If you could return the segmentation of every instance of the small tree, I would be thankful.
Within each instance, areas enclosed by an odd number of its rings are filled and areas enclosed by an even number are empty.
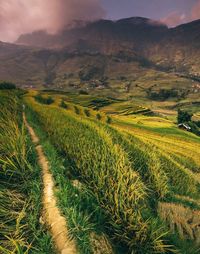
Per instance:
[[[96,115],[96,119],[100,121],[102,117],[101,116],[98,112]]]
[[[106,121],[107,124],[111,124],[112,122],[112,120],[110,116],[107,116]]]
[[[75,113],[78,115],[80,114],[80,109],[76,106],[74,106]]]
[[[61,107],[65,109],[69,108],[68,107],[68,105],[62,100],[60,104],[60,108]]]
[[[47,98],[40,95],[40,94],[38,95],[37,95],[34,97],[36,101],[37,101],[42,104],[46,104],[49,105],[53,103],[54,103],[54,99],[52,97],[48,96]]]
[[[191,129],[192,132],[197,135],[200,135],[200,130],[195,122],[190,122],[189,125]]]
[[[5,90],[3,89],[7,90],[8,89],[9,90],[16,89],[16,85],[10,82],[4,81],[2,82],[0,82],[0,90]]]
[[[88,92],[84,90],[80,90],[79,93],[81,95],[88,95]]]
[[[193,115],[190,113],[186,111],[181,111],[183,110],[178,109],[178,113],[177,120],[179,124],[182,123],[190,122]]]
[[[90,111],[88,109],[84,109],[84,112],[87,117],[90,117]]]
[[[46,104],[49,105],[53,103],[54,103],[54,99],[50,96],[48,96],[46,100]]]

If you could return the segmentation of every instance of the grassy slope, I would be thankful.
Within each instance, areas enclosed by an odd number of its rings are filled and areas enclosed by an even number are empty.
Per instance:
[[[150,108],[154,111],[170,118],[174,119],[177,108],[180,103],[185,103],[199,101],[199,94],[200,90],[191,87],[197,85],[197,81],[181,77],[174,73],[165,72],[157,70],[151,67],[146,67],[142,66],[136,61],[129,62],[124,59],[120,59],[120,61],[116,61],[115,57],[97,56],[84,55],[69,57],[65,57],[54,52],[50,52],[36,49],[35,50],[21,46],[8,45],[0,48],[0,54],[1,62],[0,75],[2,80],[10,80],[18,84],[22,84],[27,87],[32,85],[38,89],[42,88],[59,89],[77,94],[81,90],[87,90],[91,96],[110,96],[127,100],[129,104],[132,103],[146,108]],[[174,88],[179,90],[190,90],[186,97],[180,100],[176,98],[171,99],[164,102],[152,101],[147,98],[147,89],[153,86],[155,91],[162,88],[169,89]],[[109,85],[103,88],[94,88],[88,84],[91,82],[81,82],[79,76],[79,72],[88,68],[88,66],[99,66],[102,71],[101,75],[91,79],[98,79],[103,76],[109,77]],[[191,111],[195,114],[195,118],[199,119],[199,105],[183,106],[181,107]],[[56,79],[51,83],[45,86],[45,79],[53,73],[56,73]],[[131,87],[127,90],[127,84]]]
[[[101,206],[106,212],[109,219],[108,223],[113,226],[110,229],[113,236],[119,240],[123,244],[127,244],[130,249],[135,249],[136,244],[141,246],[138,251],[143,252],[150,253],[149,251],[154,249],[160,251],[164,247],[159,235],[160,231],[154,231],[156,226],[155,221],[151,219],[151,223],[147,221],[149,214],[145,199],[143,202],[146,189],[137,174],[131,169],[127,155],[118,144],[113,143],[109,133],[99,126],[91,122],[83,121],[83,119],[81,124],[78,119],[68,115],[64,115],[62,111],[50,106],[48,110],[47,106],[41,111],[40,107],[33,104],[34,108],[39,116],[44,125],[43,118],[45,114],[49,122],[49,129],[45,123],[44,127],[50,135],[51,129],[51,122],[58,126],[53,129],[57,131],[51,134],[52,139],[58,148],[66,151],[69,158],[73,159],[77,169],[76,169],[81,178],[94,193]],[[59,133],[65,133],[65,141],[61,142]],[[68,123],[68,128],[67,126],[61,130],[60,128],[66,120]],[[106,184],[113,187],[102,192]],[[95,150],[88,154],[87,151],[92,149]],[[137,237],[130,237],[136,234],[133,232],[137,232]],[[147,236],[143,240],[142,233]],[[73,138],[79,135],[79,140]],[[98,167],[103,172],[98,172]],[[143,210],[142,215],[139,213]],[[130,194],[127,195],[127,190]],[[128,228],[124,225],[129,225]],[[58,114],[55,115],[56,110]],[[58,143],[58,136],[60,141]],[[84,135],[79,133],[84,133]]]
[[[25,131],[22,122],[21,109],[18,98],[15,92],[10,92],[0,92],[1,101],[0,99],[1,107],[0,115],[1,121],[0,144],[0,166],[1,170],[0,205],[0,252],[5,254],[14,253],[54,253],[51,239],[44,226],[40,224],[42,184],[40,178],[40,169],[37,164],[36,155],[30,140]]]
[[[69,225],[70,231],[71,236],[74,237],[77,243],[80,253],[88,254],[93,253],[93,248],[92,243],[91,234],[96,234],[100,237],[100,241],[106,237],[103,233],[103,229],[105,226],[106,221],[105,214],[99,206],[92,192],[87,189],[84,183],[81,183],[77,176],[71,169],[70,161],[59,153],[51,143],[48,137],[45,133],[40,126],[40,122],[35,114],[32,110],[27,108],[26,112],[29,121],[35,130],[37,134],[40,138],[41,144],[49,161],[50,168],[56,182],[56,193],[59,200],[59,205]],[[101,242],[105,246],[101,246],[98,251],[100,252],[104,250],[106,244]],[[111,252],[105,252],[109,254]]]
[[[174,174],[174,180],[177,180],[178,185],[174,188],[172,179],[170,182],[170,188],[173,194],[168,197],[164,202],[173,202],[183,204],[181,205],[198,209],[198,188],[197,190],[198,182],[199,161],[198,148],[200,139],[192,134],[178,130],[172,122],[161,118],[153,117],[136,116],[134,117],[118,117],[113,117],[114,124],[113,126],[118,129],[118,131],[127,133],[135,138],[134,140],[140,142],[144,148],[139,147],[140,155],[142,150],[146,154],[148,150],[154,148],[155,150],[153,154],[152,153],[148,154],[151,158],[157,154],[157,148],[160,154],[161,166],[164,162],[166,165],[165,170],[169,170],[169,167],[174,167],[178,175]],[[186,195],[194,196],[196,200],[186,200]],[[68,107],[67,112],[73,115],[73,108]],[[182,181],[187,176],[191,181],[186,180],[185,187]],[[95,117],[93,110],[90,119]],[[57,96],[56,103],[59,106],[59,101]],[[83,111],[79,111],[82,118],[83,116]],[[185,242],[184,246],[190,243]],[[188,190],[184,188],[188,185]],[[177,245],[179,245],[178,240],[176,240]],[[179,177],[183,177],[181,181],[179,178]],[[175,194],[181,194],[181,197]],[[72,105],[69,101],[68,105]],[[154,183],[156,183],[156,179],[154,179]],[[183,186],[182,191],[181,190],[181,185]],[[182,148],[186,146],[186,149]],[[166,173],[170,175],[170,172]],[[150,185],[152,185],[150,180]],[[67,101],[68,96],[66,98]]]
[[[127,93],[117,94],[113,94],[108,91],[105,94],[102,90],[96,93],[91,93],[91,91],[89,95],[82,95],[77,93],[77,91],[62,92],[54,91],[44,92],[44,94],[48,94],[53,97],[58,98],[56,99],[62,98],[67,101],[73,103],[78,104],[84,107],[94,108],[98,105],[101,111],[107,114],[118,115],[130,115],[140,113],[140,111],[151,109],[150,110],[155,113],[155,114],[175,122],[177,114],[177,109],[180,108],[188,111],[194,114],[194,119],[199,121],[199,117],[200,109],[199,104],[194,104],[199,102],[199,93],[192,94],[188,95],[185,99],[179,100],[175,98],[164,101],[153,101],[146,98],[146,93],[143,91],[141,95],[140,93],[142,90],[141,88],[135,88],[133,92]],[[145,89],[149,87],[145,81],[141,86]],[[103,102],[99,104],[94,101],[102,100]],[[182,84],[183,88],[186,85]]]

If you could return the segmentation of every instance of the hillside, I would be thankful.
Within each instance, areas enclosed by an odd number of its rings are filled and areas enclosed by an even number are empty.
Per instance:
[[[0,68],[0,79],[3,80],[10,80],[15,82],[20,85],[26,83],[30,80],[34,83],[38,83],[42,81],[43,80],[45,76],[43,72],[44,72],[44,67],[42,62],[38,60],[35,54],[36,54],[37,50],[35,50],[31,47],[21,46],[13,44],[6,43],[0,42],[0,59],[1,63]]]
[[[59,34],[53,35],[48,35],[45,31],[41,31],[30,34],[21,35],[16,43],[47,48],[60,48],[67,47],[71,50],[87,50],[91,52],[97,52],[105,54],[117,54],[120,50],[131,51],[137,50],[140,45],[141,47],[141,42],[143,39],[143,45],[153,42],[157,40],[168,30],[167,27],[154,21],[144,18],[135,17],[137,18],[129,18],[116,21],[106,20],[102,20],[85,24],[85,22],[82,26],[74,27],[74,28],[61,31]]]
[[[105,236],[113,248],[112,252],[107,251],[101,253],[172,253],[174,249],[184,254],[194,254],[198,248],[198,228],[195,222],[199,217],[199,171],[200,167],[199,152],[200,138],[192,134],[181,130],[171,121],[160,117],[133,115],[124,115],[121,111],[123,107],[116,108],[109,122],[103,106],[96,110],[89,98],[80,104],[74,103],[76,99],[68,94],[40,93],[40,97],[36,97],[37,91],[30,92],[25,96],[26,112],[29,121],[40,137],[47,155],[54,164],[52,147],[57,150],[67,166],[63,168],[52,167],[52,171],[58,184],[59,201],[67,221],[71,221],[71,216],[81,208],[81,212],[78,212],[79,224],[86,215],[87,220],[82,229],[88,228],[92,222],[93,227],[80,236],[80,227],[73,228],[75,224],[70,224],[75,241],[78,237],[77,245],[80,249],[80,253],[85,253],[84,248],[83,236],[91,240],[85,247],[88,250],[92,248],[94,243],[91,239],[91,230],[96,230]],[[89,202],[85,201],[82,191],[88,193],[92,192],[89,196]],[[49,105],[42,98],[48,98],[49,95],[53,99]],[[63,197],[68,197],[69,193],[74,197],[74,201]],[[94,212],[90,218],[90,208]],[[83,208],[81,196],[85,203]],[[114,102],[110,102],[110,108]],[[67,187],[70,183],[73,187]]]
[[[13,81],[20,85],[27,87],[35,87],[39,88],[44,87],[57,88],[67,90],[78,90],[93,86],[92,84],[83,85],[89,83],[93,80],[101,80],[106,78],[109,84],[109,93],[112,94],[112,90],[119,91],[121,90],[116,90],[116,86],[124,84],[124,91],[126,91],[126,86],[125,81],[129,82],[136,81],[142,76],[147,77],[141,85],[146,87],[146,82],[149,82],[149,77],[154,73],[155,82],[158,76],[168,76],[168,80],[176,78],[178,82],[182,82],[183,78],[190,83],[190,89],[192,86],[192,80],[199,81],[199,42],[200,38],[199,33],[200,20],[171,29],[158,22],[144,18],[135,17],[116,21],[102,20],[91,23],[83,23],[79,22],[77,26],[63,31],[55,35],[50,35],[43,31],[35,32],[31,34],[21,35],[15,44],[11,44],[0,42],[0,79]],[[100,85],[94,85],[94,91],[99,92],[95,87],[108,88],[108,86],[104,87],[105,82],[100,82]],[[184,83],[181,87],[185,88]]]
[[[184,103],[196,101],[199,95],[200,68],[200,57],[199,47],[200,39],[199,30],[200,22],[199,20],[170,29],[158,22],[144,18],[136,17],[115,21],[103,20],[87,23],[78,22],[78,25],[70,27],[56,35],[50,35],[43,31],[36,32],[29,34],[21,35],[15,44],[0,43],[0,59],[1,63],[0,72],[0,79],[16,82],[19,86],[36,88],[55,89],[78,93],[83,91],[92,95],[99,94],[121,98],[134,97],[138,99],[152,100],[150,93],[159,91],[159,89],[173,89],[178,91],[179,96],[172,98],[175,103]]]
[[[130,101],[123,99],[65,92],[61,91],[52,91],[10,89],[0,91],[0,169],[0,207],[1,211],[0,222],[0,252],[5,253],[38,253],[51,254],[63,252],[86,254],[129,254],[133,253],[138,254],[174,253],[189,254],[198,253],[199,247],[200,188],[200,137],[177,127],[173,120],[154,115],[145,105],[139,107],[134,100]]]
[[[200,36],[199,32],[200,22],[199,20],[170,29],[161,23],[149,19],[138,17],[134,17],[116,21],[102,20],[96,22],[80,25],[71,29],[67,29],[56,35],[50,35],[43,31],[33,33],[20,36],[16,43],[34,46],[53,48],[61,48],[65,47],[70,51],[78,50],[77,51],[92,53],[97,53],[108,55],[116,55],[123,52],[126,56],[127,53],[130,57],[136,57],[143,58],[157,65],[167,69],[173,69],[179,71],[183,71],[195,73],[199,74],[199,50]]]

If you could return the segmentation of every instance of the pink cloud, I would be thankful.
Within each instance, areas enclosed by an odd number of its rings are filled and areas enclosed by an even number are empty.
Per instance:
[[[181,24],[193,21],[194,20],[200,19],[200,0],[196,0],[198,1],[192,6],[192,8],[187,15],[185,13],[181,13],[177,11],[175,11],[171,13],[162,19],[161,18],[161,22],[165,23],[166,24],[170,27],[174,27]]]
[[[198,2],[193,6],[191,13],[191,20],[193,20],[200,19],[200,0],[196,1]]]
[[[0,0],[0,40],[9,41],[14,41],[20,34],[28,32],[32,32],[38,30],[46,30],[51,33],[54,33],[61,29],[72,22],[74,20],[92,20],[99,19],[105,16],[105,12],[100,3],[100,0],[34,0]]]
[[[175,11],[171,13],[166,17],[162,19],[161,18],[161,22],[165,23],[166,24],[170,27],[174,27],[183,23],[186,21],[186,15],[184,13],[180,13],[180,12]]]

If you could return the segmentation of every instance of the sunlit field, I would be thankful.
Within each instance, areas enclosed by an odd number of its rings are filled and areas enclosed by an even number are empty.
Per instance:
[[[93,107],[75,103],[72,96],[70,100],[68,95],[43,93],[38,95],[37,90],[24,95],[25,113],[30,124],[35,130],[40,140],[50,164],[50,168],[56,183],[56,191],[58,199],[58,204],[68,223],[70,235],[76,241],[78,252],[83,253],[94,253],[94,248],[98,248],[101,253],[172,253],[176,252],[183,253],[196,253],[199,247],[198,240],[199,235],[197,222],[200,207],[199,192],[200,170],[200,138],[192,133],[179,129],[174,121],[158,116],[154,116],[137,113],[125,115],[118,112],[114,104],[115,113],[108,114],[107,110],[101,107],[97,109]]]
[[[0,132],[1,203],[0,232],[0,253],[56,253],[58,248],[54,233],[46,223],[48,211],[44,209],[44,189],[46,185],[42,171],[42,163],[47,163],[55,185],[52,190],[55,194],[56,204],[66,223],[68,237],[72,240],[77,253],[100,253],[105,254],[142,253],[198,253],[199,245],[200,191],[200,137],[190,132],[178,128],[175,120],[151,112],[141,111],[139,106],[121,100],[117,101],[113,99],[84,97],[77,103],[75,95],[52,92],[24,91],[16,89],[12,91],[1,91]],[[45,158],[38,160],[38,147],[42,147]],[[32,140],[33,131],[37,137],[36,141]]]

